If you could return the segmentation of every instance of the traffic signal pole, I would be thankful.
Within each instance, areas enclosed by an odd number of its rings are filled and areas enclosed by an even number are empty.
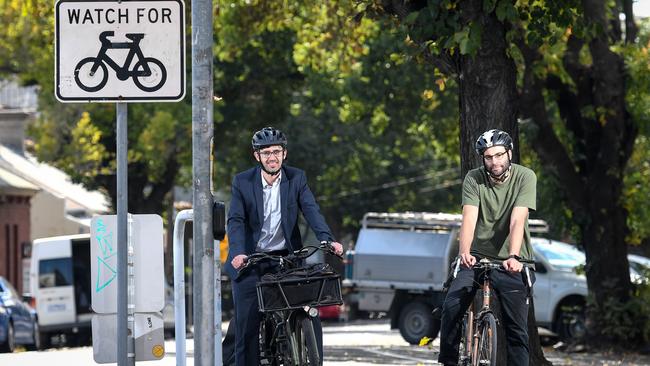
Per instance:
[[[117,175],[117,232],[118,254],[117,277],[118,284],[117,309],[117,356],[118,366],[135,366],[135,353],[134,349],[132,309],[128,309],[128,305],[134,300],[129,298],[128,286],[129,262],[127,221],[128,209],[128,162],[127,157],[128,149],[127,118],[128,104],[119,101],[116,105],[116,113]],[[128,318],[131,313],[131,319]]]
[[[212,209],[213,201],[210,189],[211,178],[210,173],[210,144],[213,134],[213,18],[212,0],[192,0],[191,15],[192,38],[192,140],[193,192],[193,213],[194,217],[193,232],[193,283],[194,355],[195,365],[213,365],[215,361],[214,281],[215,275],[213,230],[212,225]]]

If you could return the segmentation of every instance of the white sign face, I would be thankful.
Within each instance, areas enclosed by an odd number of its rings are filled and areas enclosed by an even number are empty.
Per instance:
[[[182,0],[159,0],[89,1],[59,0],[55,7],[55,91],[56,97],[60,102],[117,101],[178,101],[185,96],[185,37],[184,4]]]
[[[146,361],[159,360],[163,358],[165,353],[164,344],[164,332],[162,315],[159,313],[134,313],[134,337],[136,361]],[[91,321],[92,327],[93,357],[96,363],[117,363],[117,314],[94,314]]]
[[[134,301],[135,307],[135,312],[154,312],[161,311],[164,306],[163,226],[161,217],[157,215],[131,215],[130,236],[133,242],[133,268],[135,287]],[[92,308],[96,313],[117,313],[117,261],[118,246],[117,241],[117,215],[103,215],[94,217],[91,221],[91,274]]]

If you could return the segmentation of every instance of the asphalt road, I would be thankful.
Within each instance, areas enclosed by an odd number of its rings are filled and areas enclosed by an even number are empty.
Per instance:
[[[324,362],[325,366],[380,365],[436,365],[439,343],[435,340],[431,347],[412,346],[403,340],[397,330],[391,330],[387,319],[378,321],[361,321],[350,323],[325,323],[324,330],[325,358]],[[43,366],[56,365],[75,366],[98,365],[93,360],[93,351],[91,347],[64,348],[66,347],[36,352],[28,352],[22,351],[11,354],[0,354],[0,366]],[[599,353],[562,353],[549,348],[544,351],[548,359],[558,366],[581,366],[650,365],[650,357],[631,354],[626,355]],[[175,366],[175,344],[172,340],[165,343],[166,356],[161,361],[137,362],[137,366]],[[193,342],[190,338],[186,344],[188,358],[186,364],[193,365]]]

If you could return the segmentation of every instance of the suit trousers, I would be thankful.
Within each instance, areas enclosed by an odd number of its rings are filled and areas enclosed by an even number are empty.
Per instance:
[[[529,288],[528,288],[525,272],[515,273],[492,270],[490,274],[491,287],[501,303],[501,312],[506,338],[507,347],[508,365],[517,366],[529,366],[529,342],[527,330]],[[444,365],[456,365],[459,357],[459,345],[461,336],[461,322],[465,312],[471,303],[481,282],[481,271],[468,268],[461,268],[456,277],[452,282],[443,305],[440,338],[440,352],[438,361]],[[532,285],[534,281],[534,273],[530,271]]]
[[[256,266],[232,281],[232,290],[235,309],[235,362],[237,366],[259,366],[259,326],[262,318],[262,314],[259,310],[256,288],[256,284],[260,281],[261,276],[267,273],[277,272],[278,268],[278,264],[263,262],[259,262]],[[319,318],[315,316],[313,324],[321,358],[323,354],[322,337],[322,326]]]

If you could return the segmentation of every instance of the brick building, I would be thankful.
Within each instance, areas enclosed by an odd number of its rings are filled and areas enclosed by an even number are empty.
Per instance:
[[[23,261],[28,255],[27,251],[30,241],[30,199],[40,190],[36,186],[4,169],[0,168],[0,275],[4,277],[22,292],[23,288]]]

